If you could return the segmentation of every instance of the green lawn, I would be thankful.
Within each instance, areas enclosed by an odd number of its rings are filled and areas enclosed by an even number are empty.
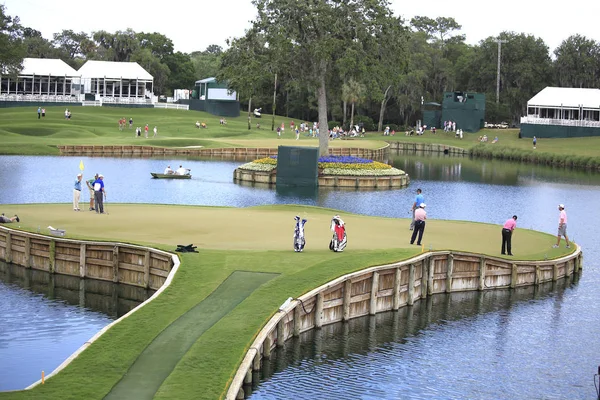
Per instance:
[[[276,126],[285,121],[286,129],[280,140],[271,129],[271,117],[266,115],[260,119],[253,119],[252,130],[247,130],[247,115],[243,113],[239,118],[227,118],[227,125],[219,125],[219,117],[203,112],[146,108],[84,107],[70,107],[73,119],[67,122],[64,118],[64,107],[48,107],[46,118],[37,120],[37,107],[33,102],[31,107],[0,108],[0,136],[2,140],[0,154],[40,154],[47,155],[58,154],[57,145],[124,145],[139,144],[170,147],[201,146],[208,147],[276,147],[281,144],[318,146],[318,139],[302,136],[298,142],[288,127],[292,118],[276,116]],[[429,132],[422,136],[406,137],[401,131],[395,136],[384,136],[375,132],[368,132],[365,138],[356,138],[352,140],[336,140],[329,142],[332,147],[358,147],[377,148],[383,146],[385,141],[440,143],[469,149],[477,145],[479,136],[486,134],[490,141],[479,145],[496,149],[515,149],[534,152],[530,139],[519,139],[517,129],[495,130],[485,129],[477,133],[466,133],[463,140],[456,139],[452,133],[445,133],[439,129],[435,136]],[[538,139],[536,153],[596,157],[600,149],[600,136],[590,138]],[[118,120],[125,117],[128,121],[131,116],[134,120],[134,127],[149,124],[151,137],[153,127],[158,126],[159,137],[155,139],[134,138],[134,129],[125,128],[122,132],[118,128]],[[196,129],[195,121],[206,122],[208,129]],[[495,144],[490,143],[496,135],[500,141]],[[261,124],[261,130],[254,127],[258,120]],[[294,120],[298,124],[302,121]]]
[[[216,399],[222,397],[247,349],[257,333],[288,296],[296,297],[339,276],[367,267],[405,259],[421,252],[421,248],[409,245],[408,220],[348,214],[341,214],[347,224],[349,243],[344,254],[327,251],[330,218],[339,211],[305,206],[276,206],[243,208],[110,204],[110,215],[98,215],[92,212],[73,213],[69,204],[3,205],[2,212],[19,214],[21,222],[12,226],[31,231],[50,225],[67,230],[67,237],[142,243],[172,251],[177,243],[193,243],[198,246],[199,254],[181,254],[182,264],[171,286],[154,301],[111,329],[56,376],[31,391],[0,393],[0,399],[102,399],[115,387],[114,395],[132,392],[131,381],[123,390],[116,386],[126,373],[147,373],[147,365],[134,366],[142,353],[153,359],[160,350],[161,337],[171,329],[177,333],[190,331],[186,339],[192,345],[175,350],[180,360],[164,359],[174,368],[158,388],[155,399]],[[456,249],[498,255],[500,243],[500,226],[494,225],[454,221],[430,220],[424,235],[425,249]],[[549,234],[520,229],[514,234],[513,251],[517,259],[555,258],[567,254],[567,249],[551,249],[554,237]],[[239,292],[218,290],[236,271],[273,274],[263,281],[258,281]],[[294,253],[292,249],[293,215],[300,215],[308,219],[306,227],[307,246],[304,253]],[[214,314],[218,304],[235,305],[222,314]],[[198,325],[179,318],[194,316],[200,319]],[[203,315],[212,323],[203,325]],[[209,300],[215,295],[222,303]]]

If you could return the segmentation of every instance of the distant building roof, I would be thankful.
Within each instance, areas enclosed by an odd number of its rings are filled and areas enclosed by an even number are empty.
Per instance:
[[[600,89],[580,88],[546,87],[527,102],[529,107],[573,107],[577,108],[581,106],[585,108],[591,108],[596,109],[600,108]]]
[[[102,78],[104,77],[114,79],[122,78],[125,79],[132,79],[153,80],[153,77],[143,68],[136,62],[123,62],[101,61],[89,60],[78,70],[77,75],[80,75],[84,78]]]
[[[206,83],[216,82],[217,81],[215,77],[211,77],[196,81],[195,84],[199,84]]]
[[[50,75],[55,76],[79,76],[79,73],[65,62],[59,59],[33,58],[23,58],[23,68],[20,73],[20,75],[42,75],[46,76]]]

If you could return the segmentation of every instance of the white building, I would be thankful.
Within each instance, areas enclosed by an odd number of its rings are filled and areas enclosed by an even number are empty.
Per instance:
[[[136,62],[118,62],[89,60],[81,67],[77,73],[81,78],[81,82],[83,86],[83,92],[94,96],[96,100],[100,100],[104,102],[122,102],[126,103],[133,102],[153,102],[154,98],[153,93],[153,76],[151,75]]]
[[[521,118],[521,135],[525,137],[567,137],[600,136],[600,89],[584,88],[572,88],[546,87],[527,102],[527,115]]]

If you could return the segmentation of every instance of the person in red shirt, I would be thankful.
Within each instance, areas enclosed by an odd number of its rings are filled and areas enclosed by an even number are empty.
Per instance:
[[[507,250],[508,256],[512,256],[511,240],[513,231],[516,227],[517,215],[513,215],[512,218],[508,219],[503,226],[502,231],[502,243],[501,254],[506,255]]]

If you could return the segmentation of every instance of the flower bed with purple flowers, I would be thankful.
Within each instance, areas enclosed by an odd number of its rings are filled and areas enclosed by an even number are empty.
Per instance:
[[[380,162],[353,156],[337,156],[328,155],[319,158],[318,165],[323,175],[360,176],[384,176],[405,175],[404,171],[394,168],[389,165]],[[271,156],[252,161],[241,166],[238,168],[244,170],[270,172],[276,168],[277,162],[277,156]]]

